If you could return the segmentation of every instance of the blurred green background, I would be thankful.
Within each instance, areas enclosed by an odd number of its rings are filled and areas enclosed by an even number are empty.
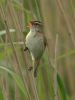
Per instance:
[[[0,100],[75,100],[75,77],[74,79],[75,71],[75,1],[73,0],[0,0]],[[38,20],[42,22],[44,26],[44,34],[47,40],[47,44],[48,44],[45,51],[40,63],[38,71],[38,75],[36,79],[33,77],[33,73],[28,71],[27,67],[32,65],[32,61],[29,52],[24,52],[25,44],[25,37],[29,30],[27,27],[28,23],[32,20]]]

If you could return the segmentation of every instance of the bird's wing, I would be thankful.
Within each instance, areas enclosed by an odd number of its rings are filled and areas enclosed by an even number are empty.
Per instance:
[[[45,48],[47,45],[47,40],[44,34],[45,33],[40,32],[42,33],[39,33],[40,37],[42,34],[44,41]]]

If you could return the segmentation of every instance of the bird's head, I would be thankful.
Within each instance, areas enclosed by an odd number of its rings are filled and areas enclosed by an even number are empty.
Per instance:
[[[30,21],[28,26],[29,28],[37,31],[42,30],[43,25],[42,24],[40,21]]]

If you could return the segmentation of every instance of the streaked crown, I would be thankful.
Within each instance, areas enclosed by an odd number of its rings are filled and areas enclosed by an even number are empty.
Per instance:
[[[39,21],[30,21],[29,25],[30,27],[35,26],[42,26],[42,23]]]

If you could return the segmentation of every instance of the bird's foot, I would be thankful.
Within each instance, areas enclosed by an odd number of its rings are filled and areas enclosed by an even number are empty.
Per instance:
[[[26,47],[25,46],[24,51],[27,51],[29,49]]]
[[[27,69],[30,71],[34,68],[32,66]]]

